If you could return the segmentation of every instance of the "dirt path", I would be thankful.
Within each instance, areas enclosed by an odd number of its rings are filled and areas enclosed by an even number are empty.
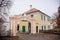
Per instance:
[[[13,37],[0,37],[0,40],[60,40],[60,35],[50,34],[33,34],[35,35],[31,34],[32,35],[28,34],[24,34],[18,33],[17,35],[19,36]]]
[[[19,38],[19,39],[24,40],[60,40],[60,36],[59,35],[51,34],[36,34],[32,35],[26,34],[18,34]]]

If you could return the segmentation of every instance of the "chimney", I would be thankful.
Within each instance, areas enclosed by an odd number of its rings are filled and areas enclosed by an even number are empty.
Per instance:
[[[32,5],[30,5],[30,9],[32,9]]]

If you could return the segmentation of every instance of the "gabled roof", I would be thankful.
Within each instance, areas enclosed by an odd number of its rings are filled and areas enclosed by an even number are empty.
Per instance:
[[[35,8],[33,8],[23,13],[30,14],[36,12],[40,12],[45,15],[51,18],[51,17],[39,10]]]
[[[34,8],[31,9],[25,12],[27,14],[28,14],[39,11],[38,9]]]

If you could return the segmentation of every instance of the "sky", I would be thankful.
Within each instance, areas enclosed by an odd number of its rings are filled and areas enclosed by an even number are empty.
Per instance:
[[[9,13],[10,16],[17,15],[21,14],[30,9],[30,5],[32,5],[32,8],[36,8],[37,9],[50,16],[51,18],[52,16],[52,15],[58,11],[58,9],[60,1],[58,0],[13,0],[14,3],[13,4],[10,10],[10,15]]]

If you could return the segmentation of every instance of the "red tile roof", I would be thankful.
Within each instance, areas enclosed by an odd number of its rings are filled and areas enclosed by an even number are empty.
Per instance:
[[[39,11],[38,9],[34,8],[31,9],[25,12],[27,14],[28,14]]]
[[[40,12],[45,15],[49,17],[51,17],[41,11],[35,8],[33,8],[23,13],[30,14],[36,12]]]

